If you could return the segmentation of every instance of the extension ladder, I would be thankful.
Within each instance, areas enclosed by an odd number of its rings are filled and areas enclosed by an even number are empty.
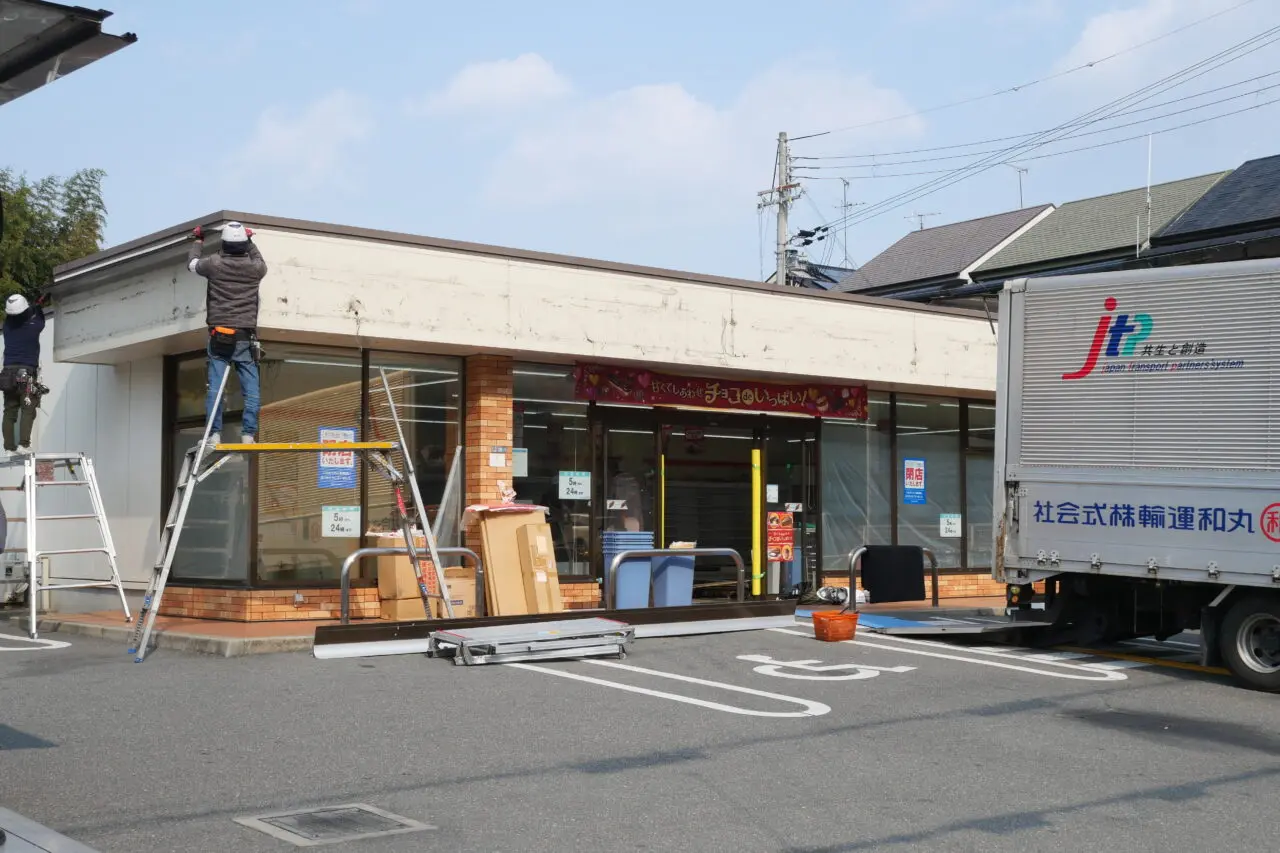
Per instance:
[[[24,492],[24,515],[6,519],[9,524],[21,523],[25,524],[25,547],[9,551],[26,553],[24,561],[29,602],[29,637],[38,639],[38,612],[40,594],[47,591],[109,587],[114,587],[119,595],[126,623],[131,616],[118,566],[117,556],[92,460],[85,453],[30,453],[12,456],[0,463],[0,468],[12,469],[21,464],[23,469],[23,484],[0,486],[0,491]],[[66,583],[43,583],[40,568],[42,558],[66,555],[83,555],[102,554],[106,556],[110,571],[110,579],[76,578],[63,577]],[[42,522],[68,522],[72,521],[94,521],[101,544],[85,547],[63,548],[43,548],[40,544],[39,530]],[[40,515],[38,495],[50,487],[87,488],[92,512]],[[42,470],[45,466],[55,472],[60,468],[66,469],[71,479],[41,478]]]
[[[225,464],[233,454],[253,454],[287,452],[350,452],[362,456],[370,467],[388,479],[394,489],[409,557],[427,613],[432,613],[430,598],[440,599],[448,616],[453,617],[453,606],[447,594],[447,585],[435,540],[413,473],[412,461],[405,449],[403,434],[392,394],[384,373],[383,382],[400,442],[284,443],[221,443],[210,448],[209,439],[212,429],[212,412],[208,413],[204,432],[199,443],[185,453],[159,544],[159,553],[138,617],[128,651],[140,664],[145,658],[195,488]],[[409,475],[415,513],[422,529],[436,576],[437,593],[429,590],[416,549],[412,515],[408,511],[402,491],[405,478],[392,463],[389,454],[399,447]],[[212,411],[217,411],[223,400],[230,371],[224,371]]]

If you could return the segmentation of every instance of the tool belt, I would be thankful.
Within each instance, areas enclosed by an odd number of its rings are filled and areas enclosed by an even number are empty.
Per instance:
[[[39,405],[40,399],[50,390],[38,382],[37,372],[35,368],[24,366],[9,366],[0,370],[0,393],[21,395],[23,405]]]
[[[222,326],[212,326],[210,330],[210,352],[216,357],[223,360],[230,361],[234,356],[237,344],[241,341],[251,341],[251,349],[254,363],[261,361],[262,353],[261,346],[256,337],[256,330],[250,329],[238,329]]]

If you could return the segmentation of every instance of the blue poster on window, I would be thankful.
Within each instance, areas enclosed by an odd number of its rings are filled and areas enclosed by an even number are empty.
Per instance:
[[[326,451],[319,454],[317,484],[317,488],[344,489],[355,489],[358,484],[357,480],[356,455],[353,451]],[[355,443],[357,429],[347,427],[319,427],[319,443]]]
[[[923,505],[927,503],[926,486],[925,459],[903,459],[903,503],[913,505]]]

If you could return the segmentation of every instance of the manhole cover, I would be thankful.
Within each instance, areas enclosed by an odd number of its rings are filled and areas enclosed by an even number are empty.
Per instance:
[[[234,819],[237,823],[300,846],[314,846],[433,829],[433,826],[400,816],[363,804],[344,804],[332,806],[270,813]]]

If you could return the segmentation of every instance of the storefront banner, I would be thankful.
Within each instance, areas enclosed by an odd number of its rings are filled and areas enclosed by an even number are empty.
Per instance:
[[[729,410],[804,414],[821,417],[863,420],[867,419],[867,390],[865,386],[845,386],[810,383],[790,384],[680,376],[622,367],[580,364],[575,367],[575,395],[576,399],[610,403],[661,406],[689,406]]]

